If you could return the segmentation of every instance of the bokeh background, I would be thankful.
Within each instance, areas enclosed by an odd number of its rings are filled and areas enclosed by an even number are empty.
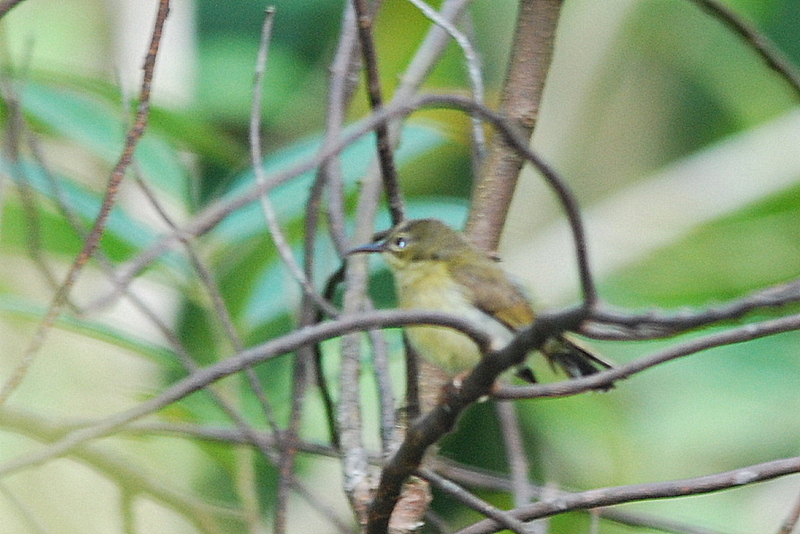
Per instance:
[[[567,0],[564,5],[554,58],[532,146],[566,178],[585,211],[591,258],[605,301],[630,308],[676,310],[717,304],[800,275],[800,114],[797,95],[725,26],[687,0]],[[16,94],[48,168],[25,150],[17,163],[4,151],[0,255],[0,376],[5,377],[18,361],[53,290],[33,257],[41,254],[59,279],[81,244],[54,201],[47,173],[57,178],[69,203],[86,222],[94,216],[108,171],[119,154],[155,12],[153,0],[26,0],[0,22],[0,53],[4,70],[3,128],[9,127],[8,94]],[[800,453],[800,335],[789,333],[757,341],[711,350],[657,367],[622,383],[610,393],[517,404],[524,426],[533,480],[570,490],[697,476]],[[225,532],[242,532],[242,486],[248,479],[267,514],[274,499],[275,472],[249,451],[219,443],[141,432],[105,438],[77,457],[53,461],[0,480],[1,532],[216,532],[176,504],[184,499],[210,515]],[[177,223],[251,182],[246,135],[256,51],[265,3],[250,0],[174,0],[157,69],[151,124],[136,156],[139,171]],[[48,441],[43,428],[91,421],[136,404],[183,375],[162,333],[125,300],[86,318],[61,319],[24,382],[0,416],[0,461],[7,461]],[[271,171],[308,157],[318,145],[325,120],[328,69],[339,33],[343,2],[327,0],[277,0],[262,110],[265,167]],[[291,330],[299,294],[280,264],[256,206],[236,213],[195,243],[219,285],[241,337],[251,346]],[[398,155],[403,190],[411,216],[437,216],[458,227],[464,220],[471,184],[469,120],[453,111],[424,111],[409,120]],[[578,293],[570,239],[559,208],[536,174],[526,169],[520,181],[500,250],[508,270],[524,281],[542,308],[574,303]],[[175,332],[193,357],[203,365],[233,354],[188,260],[177,252],[155,260],[131,286]],[[653,514],[728,533],[775,532],[800,493],[797,476],[712,495],[627,505],[625,509]],[[463,25],[480,54],[489,105],[495,105],[513,28],[516,3],[508,0],[475,0]],[[408,1],[385,0],[375,31],[385,92],[389,96],[430,24]],[[101,251],[115,264],[133,257],[167,229],[136,186],[125,182]],[[441,448],[444,455],[488,470],[507,471],[492,408],[486,403],[473,407]],[[738,0],[725,3],[768,37],[796,65],[800,64],[800,3],[796,0]],[[350,521],[337,461],[301,455],[299,474]],[[309,175],[272,192],[282,225],[298,248]],[[424,91],[469,93],[461,50],[452,44],[424,86]],[[229,422],[205,395],[196,393],[164,411],[160,420],[229,426]],[[286,418],[291,363],[281,358],[258,368],[281,421]],[[350,209],[373,147],[364,139],[342,153]],[[90,305],[110,287],[100,270],[92,265],[73,293],[77,305]],[[290,509],[290,532],[334,531],[320,516],[295,499]],[[625,362],[671,342],[595,343],[610,359]],[[324,442],[325,431],[319,399],[311,392],[302,434],[307,440]],[[257,426],[261,425],[253,399],[235,378],[221,384]],[[438,494],[433,508],[455,526],[478,518]],[[377,414],[370,379],[365,376],[363,392],[369,443],[377,444]],[[551,532],[585,532],[590,521],[584,513],[571,513],[551,520]],[[392,306],[388,275],[376,262],[373,284],[378,306]],[[318,283],[338,266],[331,244],[323,238],[319,244]],[[133,472],[182,496],[169,500],[133,484]],[[325,343],[325,370],[336,384],[338,343]],[[402,385],[400,341],[391,333],[393,371]],[[348,114],[353,120],[367,113],[366,98],[358,93]],[[601,533],[646,532],[602,521]],[[503,508],[512,504],[506,495],[480,494]],[[91,453],[109,455],[106,464]],[[389,224],[385,212],[376,226]],[[745,320],[768,317],[767,310]]]

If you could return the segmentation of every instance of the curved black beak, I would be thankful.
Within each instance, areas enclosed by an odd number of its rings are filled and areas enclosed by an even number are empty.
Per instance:
[[[383,251],[383,241],[373,243],[364,245],[353,248],[347,251],[345,255],[349,255],[359,253],[374,253]]]
[[[362,245],[351,249],[346,252],[345,255],[349,255],[357,253],[370,253],[383,252],[386,238],[390,230],[386,230],[375,233],[372,237],[373,243]]]

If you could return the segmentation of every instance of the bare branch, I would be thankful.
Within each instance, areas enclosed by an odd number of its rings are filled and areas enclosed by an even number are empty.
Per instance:
[[[647,528],[675,534],[722,534],[719,531],[656,516],[608,507],[598,507],[590,510],[602,518],[611,521],[630,526]],[[471,487],[507,492],[512,491],[513,483],[505,476],[487,472],[473,467],[467,467],[437,456],[432,468],[438,473],[452,480]],[[557,498],[562,491],[554,488],[542,488],[530,484],[530,492],[541,499],[545,492],[552,498]]]
[[[43,345],[48,333],[68,298],[70,292],[84,266],[95,252],[117,194],[119,186],[132,160],[134,150],[146,128],[149,114],[150,94],[153,74],[164,23],[169,11],[169,0],[160,0],[150,45],[143,68],[144,73],[135,121],[127,135],[122,153],[110,176],[98,214],[81,250],[74,260],[64,281],[58,289],[50,304],[22,358],[0,390],[0,405],[2,405],[22,381]]]
[[[262,164],[260,130],[260,113],[263,78],[265,72],[269,39],[271,32],[274,8],[267,8],[263,25],[255,71],[253,94],[251,105],[249,132],[251,163],[257,184],[263,187],[268,183]],[[302,289],[305,295],[330,316],[334,316],[339,312],[334,307],[319,296],[296,261],[277,220],[277,216],[265,190],[258,198],[271,236],[277,251],[292,276]]]
[[[756,291],[750,294],[720,306],[711,306],[699,310],[685,311],[675,314],[654,311],[642,314],[628,313],[612,309],[605,305],[597,306],[588,322],[581,329],[582,334],[599,339],[651,339],[665,337],[706,325],[740,318],[753,311],[783,306],[800,301],[800,279],[798,279]]]
[[[502,434],[507,462],[509,467],[512,484],[512,492],[515,507],[523,506],[531,501],[532,496],[528,479],[529,468],[519,421],[512,403],[501,401],[494,404]]]
[[[306,377],[310,354],[300,354],[295,359],[293,367],[292,391],[289,424],[284,436],[285,441],[281,448],[278,466],[278,481],[273,528],[276,534],[282,534],[286,531],[288,499],[294,476],[295,443],[299,426],[306,384]],[[269,44],[275,11],[274,7],[268,7],[265,11],[255,68],[249,127],[249,132],[251,163],[257,183],[263,184],[267,182],[262,165],[260,129],[260,116],[264,73],[266,66]],[[266,193],[259,197],[261,208],[274,244],[281,258],[295,280],[303,291],[304,299],[315,303],[322,310],[335,316],[338,312],[332,305],[317,294],[306,274],[296,262],[290,247],[279,225],[275,211]]]
[[[367,81],[367,90],[371,107],[374,112],[383,106],[377,62],[377,57],[372,36],[372,29],[373,17],[367,12],[366,0],[353,0],[358,26],[358,33]],[[402,221],[404,217],[402,201],[389,133],[389,129],[386,123],[380,123],[375,129],[377,140],[378,155],[389,209],[393,225]]]
[[[800,456],[761,463],[725,472],[693,478],[661,482],[602,488],[571,494],[561,494],[550,500],[538,502],[511,512],[517,518],[527,520],[551,516],[569,511],[592,508],[645,500],[703,494],[768,480],[787,475],[800,472]],[[457,532],[457,534],[488,534],[496,532],[504,528],[493,520],[483,520]]]
[[[493,519],[504,527],[518,534],[530,534],[530,532],[524,523],[507,513],[480,499],[451,481],[428,469],[422,469],[418,470],[418,474],[428,481],[435,487],[451,496],[472,509],[477,511],[484,515]]]
[[[760,32],[724,4],[716,0],[690,0],[717,19],[745,41],[748,46],[756,52],[769,68],[773,70],[781,76],[794,92],[796,98],[800,98],[800,74],[793,65],[770,41],[764,34]]]
[[[785,521],[782,524],[777,534],[791,534],[800,519],[800,498],[797,498],[793,507]]]
[[[22,2],[24,0],[3,0],[0,4],[0,19],[4,16],[12,9]]]
[[[13,509],[16,509],[18,514],[24,521],[28,529],[35,534],[48,534],[48,532],[39,522],[34,513],[30,510],[26,503],[18,499],[5,484],[0,483],[0,495],[10,504]]]
[[[472,93],[473,100],[482,104],[484,99],[484,88],[480,62],[480,59],[472,44],[465,34],[457,29],[454,24],[438,13],[423,0],[408,0],[414,5],[429,19],[448,33],[463,51]],[[486,147],[486,142],[482,124],[479,118],[472,117],[472,136],[475,153],[474,158],[475,169],[479,168],[485,157]]]
[[[369,476],[368,462],[362,436],[361,401],[359,384],[361,372],[361,336],[353,334],[343,336],[341,343],[341,353],[338,418],[345,490],[359,523],[364,523],[366,515],[366,509],[371,498],[372,482]],[[370,172],[363,181],[356,208],[356,226],[353,236],[358,242],[366,242],[371,236],[381,190],[381,183],[376,174]],[[367,257],[350,257],[346,263],[345,286],[343,301],[343,309],[345,314],[357,312],[371,307],[367,299],[366,291],[368,276]]]
[[[539,106],[552,57],[555,32],[563,0],[520,0],[517,23],[514,36],[508,70],[499,111],[520,133],[526,147],[536,124]],[[488,154],[480,175],[474,184],[465,233],[480,248],[490,252],[496,250],[524,158],[517,147],[507,145],[505,136],[495,136],[490,142]]]
[[[662,363],[711,348],[748,341],[788,331],[800,330],[800,314],[738,327],[698,338],[668,348],[650,355],[596,374],[589,377],[578,378],[550,384],[501,388],[495,391],[496,398],[503,399],[553,397],[569,396],[610,385],[619,380],[626,378]]]

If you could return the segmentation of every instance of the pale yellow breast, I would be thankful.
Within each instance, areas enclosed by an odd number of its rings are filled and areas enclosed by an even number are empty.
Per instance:
[[[408,266],[395,273],[399,307],[410,309],[422,309],[443,311],[457,314],[470,320],[479,325],[491,336],[493,348],[501,348],[511,339],[512,335],[505,326],[473,306],[470,300],[469,291],[453,281],[442,262],[430,261],[420,261]],[[452,377],[475,366],[481,357],[478,347],[466,336],[455,330],[443,327],[416,326],[406,328],[406,332],[411,343],[420,356],[442,369]]]

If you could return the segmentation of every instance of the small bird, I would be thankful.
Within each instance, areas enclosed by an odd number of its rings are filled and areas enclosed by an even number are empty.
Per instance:
[[[405,220],[393,228],[376,235],[376,242],[352,249],[347,254],[380,252],[393,274],[399,307],[407,309],[436,310],[459,315],[483,327],[492,340],[492,349],[497,350],[506,345],[517,331],[531,324],[536,316],[525,296],[493,259],[470,243],[463,235],[435,219]],[[473,368],[481,359],[480,349],[468,336],[450,328],[434,326],[410,326],[405,328],[408,339],[418,354],[453,378]],[[541,350],[553,368],[558,367],[571,378],[587,376],[612,366],[564,337],[560,336],[548,341]],[[518,370],[517,375],[530,382],[536,382],[532,372],[528,367]]]

